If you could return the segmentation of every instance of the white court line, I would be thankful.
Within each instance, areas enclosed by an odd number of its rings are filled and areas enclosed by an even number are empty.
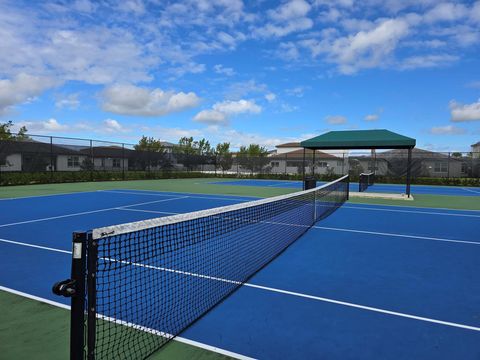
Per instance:
[[[224,197],[220,197],[208,196],[208,194],[205,195],[207,196],[202,196],[198,194],[194,195],[190,195],[187,197],[191,198],[196,199],[220,200],[234,201],[245,202],[252,201],[252,199],[247,200],[245,199],[230,198]],[[114,193],[129,194],[134,195],[155,196],[176,196],[178,195],[161,194],[151,193],[135,192],[131,192],[112,190],[102,190],[102,192]],[[183,194],[181,193],[175,193],[178,194]]]
[[[424,209],[438,210],[453,211],[458,211],[469,212],[480,213],[480,210],[464,209],[444,208],[438,208],[426,207],[416,206],[406,205],[408,206],[400,205],[379,204],[372,204],[358,203],[352,202],[351,205],[354,205],[351,207],[355,207],[356,204],[363,205],[370,205],[373,209],[373,207],[377,207],[378,210],[379,208],[378,207],[386,207],[403,208]]]
[[[349,307],[400,317],[421,321],[448,326],[453,327],[476,331],[480,331],[480,327],[451,322],[430,318],[404,313],[353,303],[322,297],[295,292],[281,289],[264,286],[248,283],[244,283],[243,286],[299,297]],[[238,285],[242,285],[242,283],[238,281],[189,272],[178,270],[137,263],[127,261],[108,258],[104,258],[104,260],[155,270],[163,271],[173,273],[206,279]],[[17,242],[18,245],[22,245],[22,243]],[[31,244],[24,244],[25,246],[29,246]],[[61,252],[65,252],[62,249]]]
[[[480,219],[480,213],[479,215],[467,214],[449,213],[437,212],[428,211],[406,210],[388,209],[376,208],[368,207],[343,205],[342,208],[355,209],[367,210],[376,211],[397,212],[408,213],[422,214],[433,215],[452,216],[465,217],[479,217]],[[459,210],[457,211],[461,211],[463,210]]]
[[[450,239],[431,237],[413,235],[401,234],[389,233],[358,230],[342,228],[337,228],[318,226],[312,226],[313,228],[326,230],[346,232],[361,233],[372,235],[387,236],[396,237],[409,238],[426,240],[446,242],[462,243],[467,244],[476,245],[480,245],[480,242],[478,242],[463,240]]]
[[[466,188],[460,188],[463,190],[472,192],[478,194],[480,194],[480,192],[478,191],[473,190]]]
[[[432,237],[421,236],[417,235],[401,234],[380,232],[376,232],[364,230],[357,230],[353,229],[341,228],[326,227],[313,225],[312,228],[327,230],[348,232],[361,233],[373,235],[397,237],[418,239],[425,240],[447,242],[460,243],[476,245],[480,245],[480,242],[476,242],[464,240],[451,239]],[[176,212],[168,212],[156,211],[137,209],[131,209],[119,209],[117,210],[133,211],[151,213],[155,213],[168,215],[172,215],[181,214]],[[260,221],[264,223],[282,226],[287,226],[304,227],[309,228],[310,226],[306,225],[302,225],[296,224],[267,221]],[[252,221],[252,223],[256,223],[256,221]]]
[[[236,353],[213,346],[209,345],[185,338],[178,336],[171,340],[176,341],[193,346],[241,360],[250,360],[254,358],[249,357]],[[50,300],[2,286],[0,286],[0,291],[4,291],[12,294],[51,305],[57,307],[68,310],[72,307],[68,305]],[[116,323],[120,323],[127,326],[134,327],[137,329],[142,328],[140,329],[144,331],[162,336],[159,331],[139,326],[135,324],[130,324],[120,320],[101,316],[100,317],[105,320],[112,321]]]
[[[100,190],[95,190],[91,191],[81,191],[65,193],[58,193],[52,194],[38,195],[28,196],[18,197],[4,198],[0,198],[0,201],[14,200],[21,199],[25,199],[43,197],[48,197],[57,196],[70,195],[88,193],[93,193],[98,191]]]
[[[51,220],[63,218],[83,215],[109,211],[114,210],[136,206],[145,205],[149,204],[169,201],[182,199],[190,197],[188,196],[183,196],[181,197],[177,197],[169,199],[158,200],[154,201],[139,203],[128,205],[116,207],[88,211],[57,216],[37,219],[29,220],[18,222],[0,225],[0,228],[5,227],[18,225],[38,222]]]

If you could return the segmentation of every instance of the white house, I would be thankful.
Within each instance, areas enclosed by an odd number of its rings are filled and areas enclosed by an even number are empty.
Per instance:
[[[471,145],[471,147],[472,157],[476,159],[479,158],[480,158],[480,141],[476,143]]]

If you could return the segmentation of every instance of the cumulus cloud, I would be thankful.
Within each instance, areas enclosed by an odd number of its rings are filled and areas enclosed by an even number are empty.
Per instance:
[[[228,123],[229,117],[241,114],[248,113],[257,114],[261,112],[262,110],[261,106],[257,105],[254,101],[241,99],[242,100],[234,101],[229,100],[225,101],[216,103],[212,106],[212,109],[204,110],[201,111],[194,116],[193,121],[200,122],[212,125],[225,125]]]
[[[103,126],[104,124],[103,130],[106,132],[112,133],[119,132],[124,132],[128,131],[116,120],[112,119],[107,119],[103,121]]]
[[[37,134],[46,133],[66,131],[69,130],[69,126],[58,122],[55,118],[51,118],[44,121],[24,121],[17,123],[18,127],[24,126],[27,127],[28,131],[32,133],[39,133]]]
[[[474,121],[480,121],[480,98],[478,101],[470,104],[465,104],[459,103],[454,100],[450,101],[449,105],[451,114],[451,120],[455,122]]]
[[[153,89],[143,88],[132,85],[115,85],[105,89],[102,94],[102,109],[109,112],[125,115],[150,116],[160,116],[189,109],[198,105],[200,100],[198,96],[193,92],[183,93],[185,92],[164,91],[158,88]]]
[[[446,125],[448,126],[444,126],[432,127],[429,132],[434,135],[458,135],[465,134],[467,130],[451,125]]]
[[[44,92],[45,90],[53,87],[59,83],[54,80],[47,77],[34,76],[23,73],[21,73],[11,79],[4,79],[0,80],[0,115],[7,113],[10,108],[14,106],[28,101]]]
[[[347,118],[343,116],[337,115],[330,115],[325,118],[328,124],[337,125],[346,124],[347,122]]]
[[[462,4],[457,4],[445,2],[439,4],[427,12],[424,16],[425,21],[429,22],[446,21],[453,21],[458,20],[468,15],[468,9]]]

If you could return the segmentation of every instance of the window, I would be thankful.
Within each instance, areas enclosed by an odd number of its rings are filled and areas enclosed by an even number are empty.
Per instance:
[[[114,158],[113,160],[112,158],[112,167],[115,168],[121,168],[121,159]]]
[[[287,164],[286,162],[287,167],[301,167],[303,166],[303,162],[301,161],[287,161]]]
[[[467,163],[463,162],[462,161],[461,168],[461,172],[463,173],[467,173],[468,171],[468,167]]]
[[[67,159],[67,167],[70,168],[76,168],[80,166],[79,159],[79,157],[77,156],[69,156]]]
[[[434,167],[434,172],[441,173],[446,173],[448,170],[448,166],[447,162],[435,162]]]
[[[318,167],[323,168],[328,167],[328,163],[326,162],[319,162],[318,165]]]
[[[271,162],[271,166],[274,167],[279,167],[279,162]]]
[[[343,161],[337,161],[337,166],[340,166],[338,167],[343,166]]]

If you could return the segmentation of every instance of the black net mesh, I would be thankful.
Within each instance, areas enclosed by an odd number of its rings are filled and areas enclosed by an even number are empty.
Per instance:
[[[375,177],[374,173],[361,173],[359,176],[359,192],[364,192],[370,186],[374,184],[374,181]]]
[[[348,197],[348,175],[336,181],[315,189],[278,197],[188,214],[184,214],[94,230],[93,239],[89,243],[89,273],[88,277],[90,308],[95,307],[95,313],[90,312],[90,319],[95,319],[95,326],[90,322],[87,331],[89,340],[88,349],[91,358],[104,359],[143,359],[161,347],[226,297],[295,241],[317,221],[334,212]]]

